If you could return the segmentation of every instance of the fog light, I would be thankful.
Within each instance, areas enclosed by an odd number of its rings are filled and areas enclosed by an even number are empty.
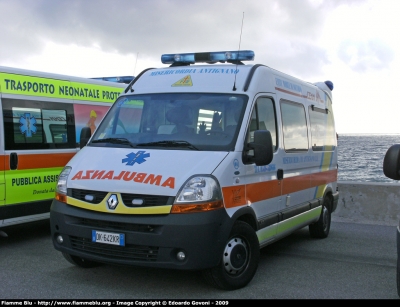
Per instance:
[[[63,237],[60,235],[58,235],[56,239],[57,243],[62,244],[63,242]]]
[[[181,261],[185,260],[186,256],[184,252],[180,251],[181,252],[178,252],[176,256],[179,261]]]

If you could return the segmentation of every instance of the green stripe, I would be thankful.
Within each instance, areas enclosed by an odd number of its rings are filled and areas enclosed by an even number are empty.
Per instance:
[[[55,194],[55,190],[57,183],[58,176],[63,168],[61,167],[57,167],[55,168],[48,168],[24,170],[19,171],[17,170],[5,171],[5,184],[6,182],[5,190],[7,198],[5,205],[15,204],[54,198]]]
[[[122,86],[107,86],[85,83],[72,82],[38,77],[34,77],[14,74],[0,73],[0,92],[10,94],[24,95],[57,98],[102,102],[108,102],[113,103],[123,90]]]

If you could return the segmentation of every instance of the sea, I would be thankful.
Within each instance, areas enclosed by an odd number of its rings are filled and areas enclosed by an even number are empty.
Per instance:
[[[400,134],[338,134],[338,181],[372,182],[391,183],[400,183],[398,180],[394,180],[386,177],[383,172],[383,162],[385,154],[390,147],[395,144],[400,144]]]

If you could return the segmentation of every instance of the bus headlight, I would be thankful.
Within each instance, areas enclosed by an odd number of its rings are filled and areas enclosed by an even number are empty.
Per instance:
[[[56,193],[58,193],[66,195],[67,193],[67,180],[69,175],[71,171],[71,167],[67,166],[66,166],[59,175],[56,189]]]

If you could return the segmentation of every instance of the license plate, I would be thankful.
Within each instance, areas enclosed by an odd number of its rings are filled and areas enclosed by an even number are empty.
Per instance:
[[[104,232],[100,231],[92,230],[92,242],[94,242],[108,244],[121,246],[125,246],[125,235],[123,234]]]

